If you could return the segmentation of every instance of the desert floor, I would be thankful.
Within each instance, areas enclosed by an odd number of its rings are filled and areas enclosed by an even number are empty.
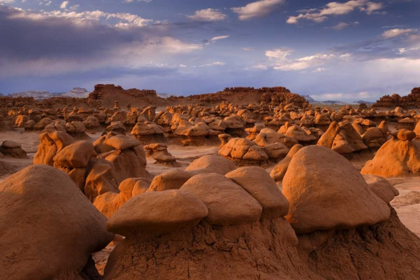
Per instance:
[[[420,237],[420,176],[416,177],[404,177],[388,178],[392,185],[399,190],[400,195],[393,200],[391,204],[396,210],[400,219],[405,226]],[[194,160],[204,155],[213,154],[217,154],[218,147],[214,146],[185,147],[174,145],[168,145],[168,150],[172,155],[176,157],[181,166],[177,168],[154,164],[153,158],[147,158],[148,163],[147,169],[153,176],[173,169],[184,169]],[[0,132],[0,141],[11,140],[21,144],[23,149],[28,153],[29,159],[22,159],[4,158],[1,160],[10,164],[13,168],[12,172],[16,172],[31,164],[40,142],[39,137],[39,132],[7,131],[9,132]],[[115,241],[108,245],[108,247],[94,255],[94,259],[100,272],[102,272],[110,253],[118,241],[118,236]],[[367,160],[373,158],[374,154],[370,153],[356,155],[351,161],[353,165],[360,170]],[[87,133],[93,141],[100,137],[100,133]],[[0,182],[11,175],[7,174],[0,177]],[[275,164],[266,167],[267,172],[270,172]]]

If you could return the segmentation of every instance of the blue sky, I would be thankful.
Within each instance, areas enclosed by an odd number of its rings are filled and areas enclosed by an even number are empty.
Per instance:
[[[65,92],[74,87],[84,87],[91,91],[96,83],[113,83],[127,88],[154,89],[161,93],[181,95],[215,92],[231,86],[285,86],[293,92],[311,96],[320,100],[374,100],[385,94],[399,93],[405,96],[414,86],[420,86],[420,0],[378,0],[322,1],[262,0],[258,1],[230,0],[82,0],[0,0],[0,92],[7,94],[27,90],[47,90],[53,92]]]

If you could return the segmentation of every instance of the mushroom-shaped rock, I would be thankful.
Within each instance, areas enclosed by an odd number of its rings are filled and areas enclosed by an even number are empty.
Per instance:
[[[377,152],[372,160],[366,162],[365,166],[362,168],[361,173],[366,174],[381,176],[386,178],[400,176],[408,176],[413,174],[417,174],[420,170],[420,142],[406,140],[404,141],[393,135],[393,138],[387,141]]]
[[[147,178],[129,178],[120,183],[119,188],[119,193],[116,192],[116,190],[111,190],[107,192],[101,194],[96,197],[93,202],[94,206],[106,217],[108,218],[112,216],[126,201],[137,195],[145,192],[150,184],[151,180]]]
[[[194,173],[180,170],[172,170],[158,175],[154,177],[147,191],[148,192],[158,191],[162,191],[174,189],[178,189],[193,176],[194,176]]]
[[[228,158],[234,160],[234,162],[240,165],[255,164],[259,165],[268,160],[268,156],[261,147],[260,147],[255,143],[247,139],[241,138],[232,138],[227,144],[220,149],[218,153],[223,156]]]
[[[415,132],[405,129],[400,129],[398,132],[397,136],[399,140],[404,141],[409,141],[413,140],[416,136]]]
[[[54,163],[53,158],[54,160],[55,155],[59,152],[65,147],[71,144],[75,141],[70,135],[65,132],[59,131],[56,131],[48,133],[46,132],[40,134],[40,138],[41,142],[38,147],[37,153],[35,154],[33,164],[42,164],[53,165]]]
[[[226,226],[252,223],[259,220],[262,212],[262,205],[240,186],[222,175],[213,173],[208,174],[200,174],[193,177],[186,182],[180,189],[181,190],[190,192],[200,199],[207,207],[209,211],[208,215],[205,219],[209,224],[214,225]]]
[[[177,167],[180,166],[176,161],[176,158],[169,153],[167,149],[168,148],[166,144],[156,143],[155,143],[144,146],[144,148],[146,151],[147,156],[150,156],[157,161],[154,163],[161,164]]]
[[[122,150],[118,150],[111,152],[99,155],[98,157],[104,158],[109,161],[113,163],[116,172],[116,176],[119,182],[120,182],[128,178],[132,178],[143,177],[149,178],[151,176],[146,169],[147,162],[145,152],[142,146],[138,146]]]
[[[177,190],[168,190],[168,191],[144,193],[134,197],[126,202],[108,221],[106,226],[109,231],[130,237],[130,235],[138,232],[155,235],[158,235],[186,228],[191,228],[198,224],[201,220],[207,216],[208,212],[207,207],[199,199],[189,192]]]
[[[221,156],[217,155],[205,155],[193,161],[185,170],[188,171],[193,171],[196,173],[217,173],[223,175],[229,172],[234,170],[236,168],[235,164],[231,161]]]
[[[284,159],[279,162],[273,169],[270,174],[270,175],[274,180],[275,182],[282,181],[287,171],[289,165],[293,157],[303,146],[299,144],[296,144],[291,148],[289,152]]]
[[[118,192],[118,185],[119,181],[117,179],[116,172],[113,164],[105,159],[97,158],[92,158],[89,163],[86,169],[86,176],[85,183],[83,191],[86,196],[92,201],[99,195],[109,192]]]
[[[22,149],[20,144],[16,142],[9,140],[5,140],[7,141],[3,141],[2,145],[0,145],[0,152],[6,156],[12,157],[15,158],[27,158],[27,156],[26,152]]]
[[[273,218],[285,216],[288,212],[289,203],[284,196],[268,173],[262,167],[242,167],[226,174],[226,178],[230,179],[241,186],[259,202],[263,208],[262,217],[265,218]]]
[[[135,147],[141,145],[141,142],[136,139],[135,138],[123,135],[116,135],[105,140],[105,144],[110,146],[117,150],[123,150]]]
[[[382,177],[373,175],[363,175],[364,178],[371,189],[377,196],[381,198],[384,202],[389,203],[397,196],[399,195],[399,191],[394,187],[391,185],[389,181]]]
[[[54,158],[54,166],[57,166],[71,168],[83,168],[87,166],[91,157],[96,156],[93,146],[92,142],[88,141],[79,141],[65,147],[59,152],[57,154]]]
[[[326,230],[338,228],[353,228],[364,225],[372,225],[390,218],[390,209],[386,203],[373,193],[362,176],[352,165],[348,160],[327,148],[318,146],[310,146],[301,149],[293,157],[283,181],[283,193],[290,203],[289,212],[286,217],[298,234],[311,232],[319,230]]]
[[[32,165],[13,175],[0,183],[0,227],[2,231],[0,238],[0,263],[1,279],[15,280],[22,279],[69,279],[70,275],[77,276],[70,279],[78,279],[80,273],[88,262],[92,253],[101,250],[113,239],[113,235],[105,230],[106,218],[96,210],[86,197],[81,193],[65,173],[46,165]]]

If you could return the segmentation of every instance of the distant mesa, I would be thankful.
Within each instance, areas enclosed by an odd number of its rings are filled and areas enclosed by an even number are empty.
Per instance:
[[[375,102],[366,101],[362,100],[356,100],[358,101],[353,101],[354,104],[360,104],[364,103],[368,105],[374,104]]]
[[[406,96],[401,97],[400,95],[395,93],[392,95],[386,95],[382,97],[373,104],[373,107],[377,107],[394,108],[398,106],[404,108],[420,107],[420,87],[415,87],[417,88],[413,88],[410,94]]]
[[[14,98],[21,97],[31,97],[35,99],[36,100],[42,100],[47,99],[53,97],[53,96],[50,92],[46,91],[38,90],[34,90],[30,91],[27,91],[9,94],[9,96]]]
[[[15,93],[9,94],[9,96],[14,98],[21,97],[31,97],[35,99],[36,100],[43,100],[55,97],[59,97],[80,98],[86,98],[89,96],[89,92],[86,89],[77,87],[75,88],[74,88],[70,91],[66,93],[52,93],[48,91],[40,90],[30,90],[22,92]],[[0,96],[2,96],[1,93]]]
[[[63,97],[87,98],[89,96],[89,92],[84,88],[76,87],[70,91],[61,95]]]
[[[324,100],[326,101],[321,101],[320,103],[332,105],[347,105],[348,103],[342,101],[330,100]]]
[[[310,103],[317,103],[319,102],[315,100],[309,95],[300,95],[303,97]]]

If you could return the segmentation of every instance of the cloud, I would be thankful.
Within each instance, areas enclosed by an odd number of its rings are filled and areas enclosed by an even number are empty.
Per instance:
[[[61,9],[66,9],[67,5],[68,7],[69,1],[63,1],[60,6]]]
[[[342,55],[351,54],[352,58],[357,60],[364,61],[385,58],[398,58],[402,56],[409,58],[420,58],[420,34],[419,29],[409,28],[407,29],[393,29],[387,30],[379,35],[366,40],[361,41],[340,46],[331,49],[334,53]]]
[[[312,68],[323,69],[323,68],[318,66],[323,65],[330,60],[335,58],[336,56],[333,54],[314,54],[316,55],[308,56],[304,57],[293,60],[284,60],[277,61],[276,65],[272,68],[276,70],[287,71],[295,71],[304,70]]]
[[[287,59],[285,58],[290,55],[293,51],[293,50],[285,48],[286,49],[281,49],[267,50],[264,55],[270,59],[283,60]]]
[[[239,20],[247,20],[260,17],[263,17],[269,14],[280,5],[284,3],[286,1],[284,0],[261,0],[259,1],[250,3],[243,7],[238,7],[232,8],[233,12],[238,14]]]
[[[65,73],[91,71],[108,67],[116,68],[139,69],[143,67],[156,67],[160,65],[179,65],[179,59],[193,52],[203,49],[203,45],[185,42],[171,36],[169,31],[161,26],[145,25],[137,15],[119,13],[113,14],[98,11],[77,13],[56,11],[48,12],[38,12],[19,9],[0,5],[0,38],[9,38],[0,45],[0,77],[26,76],[41,76],[56,75]],[[132,27],[121,28],[118,24],[122,22],[130,23]],[[111,25],[106,22],[117,21]]]
[[[229,35],[226,35],[222,36],[218,36],[214,37],[209,41],[214,42],[220,40],[229,38]]]
[[[13,12],[7,17],[10,19],[18,19],[34,21],[47,21],[48,19],[55,20],[61,20],[59,19],[67,20],[80,25],[87,25],[98,22],[102,20],[107,21],[118,20],[113,26],[122,28],[133,27],[143,27],[152,24],[153,20],[145,19],[137,15],[128,13],[109,13],[97,10],[95,11],[84,11],[78,13],[74,11],[58,11],[60,10],[52,11],[42,11],[38,12],[30,10],[25,10],[9,7]],[[64,1],[61,5],[61,7],[67,7],[69,1]]]
[[[382,37],[386,39],[392,38],[406,34],[415,32],[418,30],[416,29],[391,29],[382,33]]]
[[[290,16],[286,22],[289,24],[296,24],[302,19],[313,21],[317,23],[323,22],[330,16],[343,15],[348,14],[356,9],[364,12],[369,15],[373,13],[378,10],[382,9],[383,7],[382,3],[370,2],[367,0],[351,0],[344,3],[332,2],[329,3],[321,9],[313,9],[307,10],[297,16]]]
[[[349,26],[349,24],[342,22],[339,23],[331,28],[333,28],[333,29],[337,30],[341,30]]]
[[[317,73],[318,72],[322,72],[328,70],[325,68],[320,67],[318,68],[317,68],[311,72]]]
[[[188,18],[195,21],[207,21],[205,22],[218,21],[225,20],[227,17],[227,15],[223,14],[223,13],[216,9],[215,9],[207,8],[209,9],[205,9],[196,11],[194,15],[187,16],[187,18]]]
[[[246,47],[242,48],[244,51],[251,51],[256,50],[252,47]]]
[[[14,3],[14,0],[0,0],[0,4],[9,4]]]
[[[209,64],[200,65],[199,67],[204,67],[219,66],[224,66],[225,64],[226,63],[222,62],[217,61]]]

